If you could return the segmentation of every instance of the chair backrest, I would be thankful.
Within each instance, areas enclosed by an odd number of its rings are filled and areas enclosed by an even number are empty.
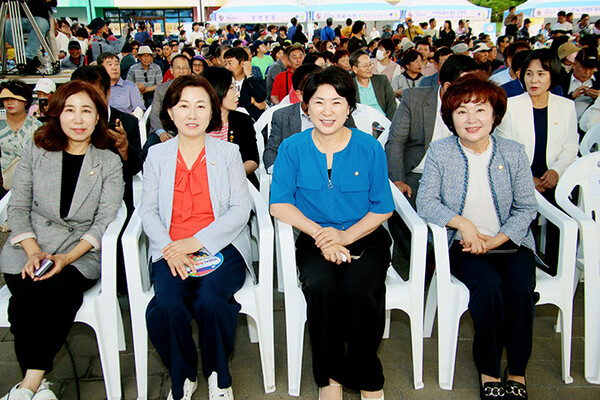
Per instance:
[[[152,108],[151,104],[144,113],[142,117],[139,121],[140,141],[141,147],[142,145],[143,147],[146,142],[147,138],[147,131],[148,133],[147,125]]]
[[[580,143],[580,155],[584,156],[592,152],[596,152],[600,151],[600,122],[592,126],[588,131]]]
[[[383,146],[387,140],[388,132],[392,122],[382,113],[378,110],[370,106],[358,103],[356,110],[351,114],[358,129],[374,136],[378,139],[383,136],[382,140],[380,142]],[[378,132],[378,135],[374,135],[374,132]],[[386,140],[382,143],[383,138]]]

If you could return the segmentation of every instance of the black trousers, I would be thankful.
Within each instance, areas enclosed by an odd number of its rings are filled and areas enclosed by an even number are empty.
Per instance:
[[[152,264],[151,279],[155,289],[155,295],[150,302],[146,311],[146,318],[149,337],[170,373],[173,399],[183,398],[183,387],[185,379],[196,381],[198,361],[198,352],[193,338],[191,320],[195,319],[198,326],[200,347],[202,351],[202,366],[204,375],[208,378],[214,370],[218,375],[218,387],[223,388],[230,387],[232,381],[227,360],[233,351],[238,315],[241,307],[234,298],[234,294],[242,287],[245,279],[245,263],[243,258],[234,246],[230,244],[220,251],[224,258],[223,264],[213,272],[201,278],[189,277],[185,280],[173,276],[166,261],[162,259]]]
[[[35,282],[29,277],[22,279],[21,274],[4,274],[5,279],[11,294],[8,309],[8,315],[11,326],[10,330],[14,336],[14,344],[16,356],[23,374],[29,369],[35,369],[50,372],[53,367],[53,360],[65,342],[76,315],[83,301],[83,293],[94,285],[96,281],[85,278],[74,266],[67,265],[61,272],[47,280]]]
[[[314,243],[314,239],[303,233],[298,237],[296,244],[296,258],[303,290],[307,303],[307,314],[309,334],[312,346],[314,376],[318,387],[328,386],[331,378],[349,388],[356,390],[376,391],[383,388],[384,379],[382,366],[377,354],[378,348],[382,339],[385,321],[385,280],[390,261],[390,238],[384,227],[380,227],[369,235],[348,246],[349,251],[353,256],[361,255],[360,259],[354,259],[349,263],[336,264],[326,260]]]
[[[474,324],[475,332],[473,344],[473,354],[479,372],[497,378],[501,377],[500,364],[503,349],[506,347],[509,373],[524,376],[527,363],[531,353],[533,321],[535,312],[534,307],[540,296],[535,292],[535,257],[532,251],[522,246],[518,248],[510,242],[499,248],[517,250],[513,253],[502,253],[478,255],[462,252],[462,246],[457,241],[450,247],[450,262],[452,274],[466,285],[470,292],[469,309]]]

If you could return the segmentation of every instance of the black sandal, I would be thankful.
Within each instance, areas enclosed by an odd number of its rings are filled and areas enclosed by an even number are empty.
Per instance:
[[[505,388],[505,394],[504,398],[512,400],[527,400],[528,398],[527,390],[526,385],[512,380],[508,380],[508,369],[506,367],[504,377],[505,385],[504,390]]]

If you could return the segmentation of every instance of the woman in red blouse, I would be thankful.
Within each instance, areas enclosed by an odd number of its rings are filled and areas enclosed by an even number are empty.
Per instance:
[[[166,92],[160,116],[166,129],[179,133],[175,138],[152,147],[149,152],[144,170],[141,212],[144,230],[149,240],[149,253],[152,259],[151,278],[155,291],[146,313],[149,337],[170,373],[171,389],[168,399],[190,399],[197,386],[196,380],[198,355],[192,335],[191,321],[195,318],[199,332],[199,341],[202,352],[202,369],[209,382],[209,399],[233,400],[228,360],[234,346],[235,332],[240,305],[234,300],[234,295],[244,283],[246,267],[250,265],[250,249],[247,225],[250,209],[250,202],[244,170],[239,151],[236,145],[207,136],[206,131],[218,130],[221,124],[221,112],[218,96],[205,78],[195,75],[178,77]]]

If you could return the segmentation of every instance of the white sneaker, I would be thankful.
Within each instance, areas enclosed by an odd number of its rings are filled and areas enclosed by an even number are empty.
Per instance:
[[[31,391],[27,389],[21,388],[19,388],[20,382],[14,386],[1,400],[31,400],[33,397],[34,393]]]
[[[32,399],[33,400],[58,400],[57,396],[48,388],[51,384],[51,383],[45,379],[43,379],[40,385],[40,386],[34,395]]]
[[[183,400],[191,400],[193,394],[196,390],[198,385],[197,381],[193,382],[186,378],[183,389],[184,393],[182,399]],[[172,391],[170,391],[167,400],[173,400]]]
[[[209,396],[209,400],[234,400],[232,389],[231,387],[224,389],[218,388],[218,377],[216,372],[213,372],[208,379]]]

